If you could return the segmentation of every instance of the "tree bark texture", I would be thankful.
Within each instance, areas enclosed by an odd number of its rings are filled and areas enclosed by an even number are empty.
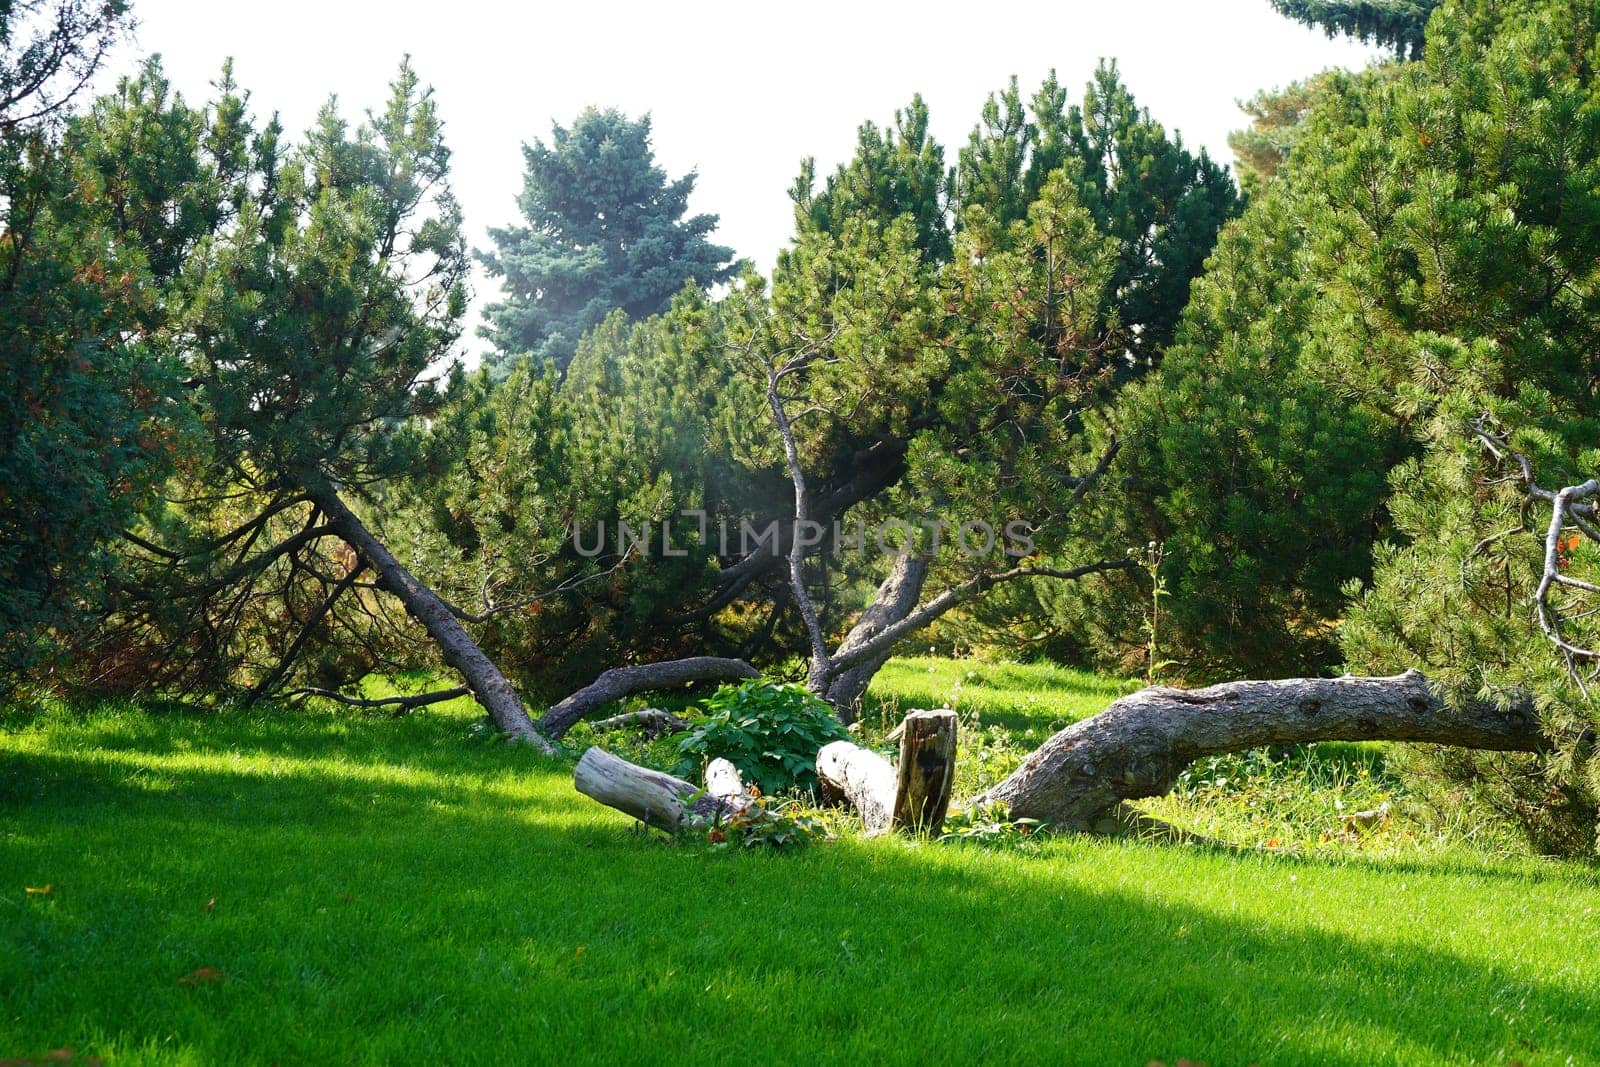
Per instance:
[[[1234,682],[1191,691],[1154,686],[1117,700],[1103,712],[1060,731],[1032,753],[1010,777],[970,802],[1005,802],[1011,816],[1041,819],[1063,829],[1091,830],[1104,823],[1123,801],[1166,794],[1184,769],[1198,758],[1268,746],[1339,740],[1375,740],[1431,743],[1501,751],[1541,751],[1547,746],[1531,701],[1521,700],[1504,709],[1482,702],[1455,709],[1446,706],[1418,671],[1395,676]]]
[[[461,625],[445,602],[401,564],[386,547],[349,508],[330,485],[307,485],[309,499],[323,512],[334,531],[378,573],[380,586],[400,599],[407,612],[420,623],[439,648],[445,662],[463,676],[475,700],[484,708],[498,728],[516,739],[531,743],[551,754],[555,749],[533,724],[517,691]]]

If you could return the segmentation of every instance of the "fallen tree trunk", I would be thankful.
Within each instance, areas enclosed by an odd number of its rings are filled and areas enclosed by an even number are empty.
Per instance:
[[[736,770],[724,760],[713,761],[713,767],[708,769],[708,788],[701,789],[686,781],[664,773],[633,764],[597,747],[590,747],[580,759],[574,772],[574,785],[578,792],[629,815],[648,825],[673,833],[679,832],[688,818],[693,816],[712,821],[728,818],[754,801],[745,795]]]
[[[941,832],[949,805],[955,770],[956,720],[953,711],[912,711],[897,730],[901,748],[898,763],[894,766],[876,753],[847,741],[830,742],[819,751],[816,767],[826,795],[844,801],[857,809],[869,834],[878,834],[894,828],[935,835]]]
[[[1198,758],[1268,746],[1336,740],[1375,740],[1430,743],[1502,751],[1542,751],[1548,746],[1531,701],[1523,700],[1503,709],[1482,701],[1462,708],[1448,708],[1415,670],[1396,676],[1235,682],[1194,690],[1151,687],[1115,701],[1105,711],[1059,732],[1034,751],[1009,778],[968,803],[1005,802],[1012,817],[1046,820],[1057,828],[1083,830],[1110,828],[1123,801],[1166,794],[1189,764]]]
[[[687,721],[665,710],[656,708],[646,708],[638,711],[623,713],[593,722],[592,726],[598,733],[632,727],[640,729],[647,737],[654,738],[662,734],[679,732],[688,728]]]
[[[331,486],[317,479],[307,478],[306,495],[324,513],[332,530],[378,573],[380,587],[399,598],[408,613],[420,623],[439,648],[444,661],[463,675],[473,696],[502,732],[554,754],[555,748],[535,727],[514,687],[465,630],[444,601],[397,560],[388,549],[349,508]]]
[[[699,681],[735,681],[759,677],[759,673],[743,660],[717,657],[701,656],[607,670],[589,685],[575,692],[547,710],[539,723],[539,730],[549,739],[559,739],[587,715],[612,702],[637,693],[664,690]]]
[[[892,819],[897,781],[894,767],[885,759],[876,753],[847,741],[833,741],[819,749],[816,765],[817,775],[823,784],[825,797],[846,802],[858,811],[868,834],[882,833],[887,830]]]

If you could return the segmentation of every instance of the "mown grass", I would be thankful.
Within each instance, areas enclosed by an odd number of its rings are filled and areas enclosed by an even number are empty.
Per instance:
[[[247,712],[116,706],[9,717],[0,739],[0,1057],[35,1057],[66,1046],[119,1063],[938,1061],[1136,1063],[1185,1057],[1213,1064],[1600,1063],[1600,939],[1589,936],[1600,911],[1600,879],[1586,866],[1482,855],[1456,847],[1407,855],[1236,850],[1062,838],[1018,850],[845,837],[791,855],[717,852],[647,834],[572,792],[569,764],[480,738],[471,705],[452,704],[400,721],[330,712]],[[1121,685],[1050,670],[912,660],[892,664],[877,692],[909,706],[941,705],[956,680],[978,722],[1026,736],[1102,706]]]

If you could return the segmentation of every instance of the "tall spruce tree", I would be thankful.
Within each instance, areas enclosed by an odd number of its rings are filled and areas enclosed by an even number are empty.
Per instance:
[[[555,125],[550,142],[523,146],[526,165],[523,190],[516,202],[526,224],[490,230],[495,251],[479,254],[482,262],[503,284],[506,298],[487,307],[480,333],[495,346],[485,359],[495,379],[504,378],[518,360],[552,361],[563,370],[572,359],[581,336],[616,309],[636,320],[663,312],[688,281],[707,287],[729,280],[737,271],[732,250],[708,240],[718,221],[714,214],[686,215],[696,176],[693,172],[671,181],[654,160],[649,115],[634,120],[618,111],[589,108],[569,127]]]
[[[1425,31],[1429,18],[1442,0],[1271,0],[1274,8],[1287,17],[1325,31],[1329,37],[1346,36],[1391,49],[1398,57],[1415,60],[1422,57]]]

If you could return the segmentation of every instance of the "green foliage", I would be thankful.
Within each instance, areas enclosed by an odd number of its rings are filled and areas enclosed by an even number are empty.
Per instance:
[[[1176,344],[1155,376],[1127,390],[1111,425],[1124,442],[1118,465],[1124,492],[1107,514],[1115,541],[1157,541],[1165,545],[1165,653],[1188,677],[1314,674],[1337,659],[1329,623],[1343,608],[1342,582],[1366,575],[1386,489],[1384,471],[1402,452],[1392,420],[1340,387],[1316,335],[1335,263],[1323,263],[1305,245],[1310,213],[1286,180],[1275,183],[1223,234],[1206,275],[1197,283]],[[1064,606],[1083,622],[1085,643],[1111,662],[1127,662],[1136,621],[1119,602],[1135,594],[1130,582],[1114,582],[1086,604]],[[1345,328],[1330,314],[1326,326],[1336,341]]]
[[[825,822],[797,801],[759,797],[755,802],[726,818],[694,821],[686,829],[703,835],[713,849],[769,849],[775,851],[795,851],[812,842],[829,836]]]
[[[663,312],[687,283],[705,288],[730,279],[738,270],[732,250],[707,240],[718,222],[714,214],[685,217],[696,174],[670,181],[654,161],[649,115],[633,120],[617,111],[588,108],[568,127],[555,125],[549,146],[540,140],[523,149],[527,172],[517,203],[526,225],[490,230],[496,250],[479,256],[492,275],[504,283],[506,298],[489,306],[481,333],[496,346],[485,361],[496,381],[529,357],[537,367],[549,360],[563,370],[576,354],[580,337],[618,308],[635,320]]]
[[[715,303],[688,285],[661,316],[627,308],[589,330],[568,367],[535,362],[496,385],[467,381],[426,425],[402,435],[422,456],[404,490],[384,494],[386,521],[420,575],[481,621],[484,646],[537,693],[554,696],[619,661],[711,650],[771,661],[792,654],[799,622],[770,573],[727,579],[745,554],[738,534],[790,516],[794,497],[764,394],[763,357],[806,350],[808,365],[785,379],[806,479],[829,519],[1041,520],[1041,551],[1081,563],[1080,530],[1065,522],[1075,476],[1085,468],[1084,415],[1157,355],[1220,221],[1237,206],[1225,171],[1188,152],[1139,108],[1107,66],[1074,108],[1051,78],[1024,112],[1014,90],[990,107],[952,179],[918,100],[887,129],[863,126],[854,157],[818,187],[809,164],[796,185],[797,235],[768,282],[748,274]],[[882,575],[872,555],[815,556],[807,563],[826,630],[844,627]],[[1007,564],[1001,550],[974,564],[944,550],[933,581],[964,580],[976,569]],[[656,551],[619,551],[617,523],[650,532]],[[662,522],[678,526],[673,557],[658,551]],[[602,555],[576,553],[572,532],[591,545],[607,531]],[[1116,356],[1134,348],[1148,358],[1136,368]],[[568,168],[584,160],[575,127]],[[695,529],[685,510],[707,514],[705,533]],[[556,167],[559,145],[539,157]]]
[[[997,848],[1019,848],[1037,843],[1038,834],[1049,826],[1045,821],[1028,818],[1011,819],[1007,806],[1001,802],[975,804],[950,812],[939,840],[959,843],[976,844]]]
[[[1273,7],[1281,14],[1309,26],[1323,29],[1330,38],[1342,35],[1391,49],[1400,58],[1418,59],[1422,57],[1425,31],[1430,16],[1443,0],[1272,0]]]
[[[161,335],[162,311],[153,291],[170,273],[170,264],[146,255],[127,231],[150,201],[145,176],[162,168],[161,156],[128,162],[137,180],[102,184],[67,121],[72,98],[126,27],[126,4],[32,1],[0,8],[0,336],[0,528],[0,694],[8,694],[23,672],[69,641],[98,606],[116,565],[109,548],[174,462],[181,423],[164,410],[177,370]]]
[[[1415,761],[1437,784],[1494,806],[1514,819],[1540,848],[1590,854],[1596,849],[1597,768],[1589,739],[1600,716],[1534,622],[1532,603],[1549,511],[1525,505],[1521,483],[1472,436],[1469,426],[1480,419],[1530,457],[1540,482],[1558,487],[1587,479],[1600,464],[1593,446],[1600,413],[1592,387],[1600,323],[1600,100],[1591,54],[1600,12],[1592,3],[1447,4],[1431,24],[1428,54],[1380,97],[1371,121],[1350,141],[1348,182],[1367,188],[1365,210],[1349,212],[1347,267],[1366,304],[1381,310],[1382,340],[1367,346],[1367,374],[1354,380],[1380,393],[1417,442],[1420,454],[1393,470],[1390,508],[1398,537],[1379,553],[1372,589],[1360,599],[1343,631],[1344,650],[1353,669],[1379,671],[1401,663],[1421,669],[1453,699],[1506,699],[1516,691],[1534,695],[1554,749],[1551,755],[1451,755]],[[1600,636],[1581,603],[1573,603],[1569,639],[1588,644]],[[1586,549],[1566,560],[1571,576],[1592,582],[1595,563]]]
[[[880,127],[869,121],[859,127],[855,157],[826,179],[822,190],[815,190],[815,163],[810,157],[803,161],[801,172],[789,193],[796,206],[796,227],[799,234],[825,234],[839,240],[845,237],[852,219],[870,218],[885,223],[902,218],[909,219],[917,249],[931,262],[943,262],[951,253],[948,207],[950,177],[945,168],[943,147],[929,136],[929,110],[919,94],[904,111],[897,111],[891,127]]]
[[[1381,747],[1328,743],[1279,750],[1263,749],[1202,759],[1183,771],[1170,795],[1142,803],[1142,811],[1204,837],[1249,847],[1303,854],[1403,854],[1463,836],[1475,828],[1463,819],[1453,823],[1418,812],[1398,772]],[[1378,812],[1358,825],[1345,816]],[[1500,843],[1491,837],[1479,843],[1491,849]]]
[[[1261,90],[1248,100],[1239,102],[1239,107],[1252,119],[1249,127],[1229,133],[1228,143],[1234,154],[1241,187],[1251,196],[1260,195],[1306,132],[1306,121],[1317,104],[1342,75],[1332,71],[1325,71],[1279,89]]]
[[[394,659],[410,638],[389,606],[355,587],[365,565],[332,532],[308,497],[319,490],[369,495],[415,462],[399,426],[438,407],[459,330],[469,264],[435,102],[409,64],[402,64],[385,105],[352,130],[328,104],[299,144],[286,144],[275,121],[257,126],[228,71],[218,83],[216,100],[196,109],[175,95],[154,65],[99,102],[77,129],[89,164],[108,187],[135,189],[141,199],[127,215],[125,234],[153,264],[167,264],[160,300],[185,382],[167,404],[199,425],[158,505],[137,525],[111,622],[82,661],[83,673],[109,685],[217,692],[244,686],[282,688],[288,663],[316,684],[337,686],[376,667],[417,666]]]
[[[1170,340],[1187,299],[1191,280],[1198,275],[1222,224],[1238,210],[1237,192],[1224,167],[1212,162],[1204,151],[1191,153],[1135,102],[1113,62],[1099,65],[1079,104],[1067,105],[1067,96],[1052,71],[1024,110],[1016,82],[987,102],[981,123],[960,153],[953,204],[964,229],[988,231],[977,247],[1004,243],[1007,229],[1028,215],[1059,170],[1076,189],[1076,198],[1115,251],[1104,317],[1121,325],[1121,339],[1138,370],[1153,366]]]
[[[818,750],[830,741],[852,738],[827,705],[801,687],[758,681],[720,688],[704,705],[705,717],[696,721],[679,742],[680,761],[674,772],[698,779],[708,761],[720,757],[728,760],[739,770],[742,780],[769,795],[796,789],[812,792],[817,786],[815,763]]]
[[[729,459],[722,419],[733,388],[708,321],[711,313],[704,297],[687,289],[666,317],[632,324],[618,311],[585,337],[565,376],[525,363],[494,387],[484,375],[462,383],[428,424],[409,428],[419,459],[413,475],[384,496],[386,524],[393,539],[408,546],[415,572],[450,601],[483,615],[474,632],[498,664],[536,693],[556,698],[633,655],[688,654],[696,635],[665,634],[661,620],[708,580],[719,520],[729,515],[730,499],[749,507],[763,495]],[[706,511],[709,535],[704,542],[684,510]],[[662,524],[671,522],[673,556],[662,551]],[[627,542],[619,523],[649,543],[644,551]]]

